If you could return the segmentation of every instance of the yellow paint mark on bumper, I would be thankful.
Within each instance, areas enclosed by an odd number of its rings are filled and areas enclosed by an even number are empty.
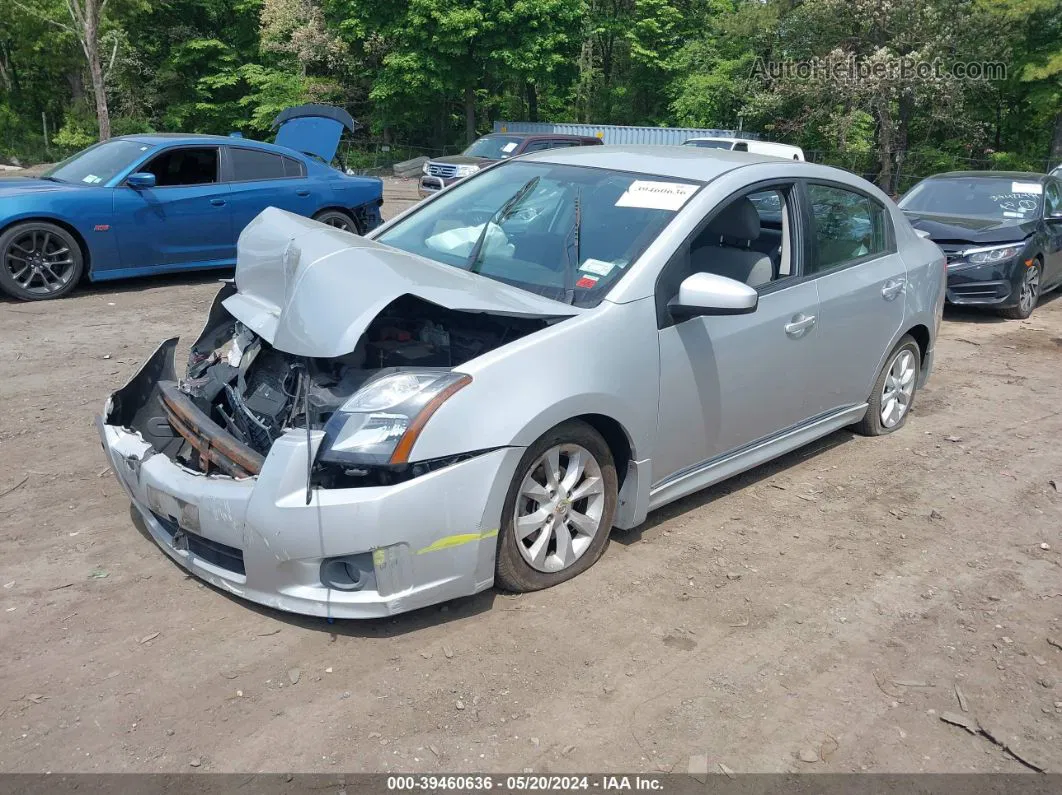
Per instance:
[[[498,536],[498,528],[480,533],[472,533],[458,534],[444,537],[434,542],[430,545],[417,551],[417,555],[460,546],[469,543],[483,540]]]

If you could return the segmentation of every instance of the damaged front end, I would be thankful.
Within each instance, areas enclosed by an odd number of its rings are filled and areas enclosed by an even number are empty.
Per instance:
[[[389,615],[480,591],[492,583],[498,516],[522,450],[505,445],[486,450],[456,450],[447,458],[417,459],[416,438],[438,406],[472,382],[460,366],[579,311],[457,269],[431,263],[280,211],[267,209],[240,237],[236,283],[221,288],[180,375],[175,364],[177,339],[166,340],[128,384],[111,396],[98,426],[104,449],[152,538],[175,561],[211,584],[264,605],[303,614],[352,618]]]
[[[223,304],[237,289],[229,283],[217,295],[204,330],[190,350],[184,377],[175,376],[175,339],[164,342],[131,382],[112,396],[105,423],[135,431],[155,450],[189,470],[239,479],[257,476],[274,442],[289,431],[323,431],[324,439],[308,473],[309,485],[330,488],[394,484],[482,452],[470,450],[446,459],[410,462],[412,444],[434,407],[472,380],[451,368],[544,327],[545,320],[489,316],[445,309],[408,294],[387,305],[369,325],[351,353],[336,357],[307,357],[280,352],[229,313]]]

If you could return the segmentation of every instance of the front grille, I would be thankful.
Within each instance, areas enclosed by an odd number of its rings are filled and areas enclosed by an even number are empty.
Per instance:
[[[155,512],[151,513],[170,537],[175,549],[186,549],[191,554],[214,565],[240,575],[246,575],[242,550],[206,538],[189,532],[180,527],[174,519]]]
[[[457,166],[448,164],[436,163],[430,162],[428,166],[428,173],[434,176],[444,178],[451,178],[455,176],[457,171]]]

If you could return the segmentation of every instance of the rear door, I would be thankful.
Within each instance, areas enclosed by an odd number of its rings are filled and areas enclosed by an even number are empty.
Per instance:
[[[813,415],[865,402],[882,360],[904,321],[908,272],[897,250],[888,210],[875,199],[847,185],[815,181],[804,184],[811,250],[806,275],[816,283],[820,304],[819,332],[821,361],[808,384],[809,414]]]
[[[229,211],[228,186],[220,182],[220,155],[218,146],[179,146],[163,150],[138,170],[156,175],[156,187],[148,189],[136,190],[123,183],[114,189],[114,225],[120,249],[123,269],[206,267],[232,264],[235,258],[235,240]]]
[[[308,180],[306,166],[300,160],[273,152],[242,146],[224,146],[223,174],[229,186],[234,233],[238,236],[250,221],[268,207],[274,207],[305,216],[311,216],[324,204],[319,194],[321,189]]]

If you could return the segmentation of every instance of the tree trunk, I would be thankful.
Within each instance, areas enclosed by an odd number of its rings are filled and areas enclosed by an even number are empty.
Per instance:
[[[80,10],[80,15],[73,13],[75,23],[79,23],[81,44],[88,63],[97,114],[100,141],[108,140],[111,136],[111,128],[107,101],[104,72],[99,53],[99,22],[100,0],[83,0]],[[72,10],[78,7],[72,4]]]
[[[1054,130],[1050,153],[1051,165],[1062,161],[1062,109],[1055,116]]]
[[[526,85],[526,95],[528,111],[528,121],[533,122],[538,122],[538,104],[537,89],[535,84],[528,82]]]
[[[466,87],[464,95],[465,115],[465,130],[467,143],[470,144],[475,140],[476,123],[475,114],[475,88],[471,87]]]

